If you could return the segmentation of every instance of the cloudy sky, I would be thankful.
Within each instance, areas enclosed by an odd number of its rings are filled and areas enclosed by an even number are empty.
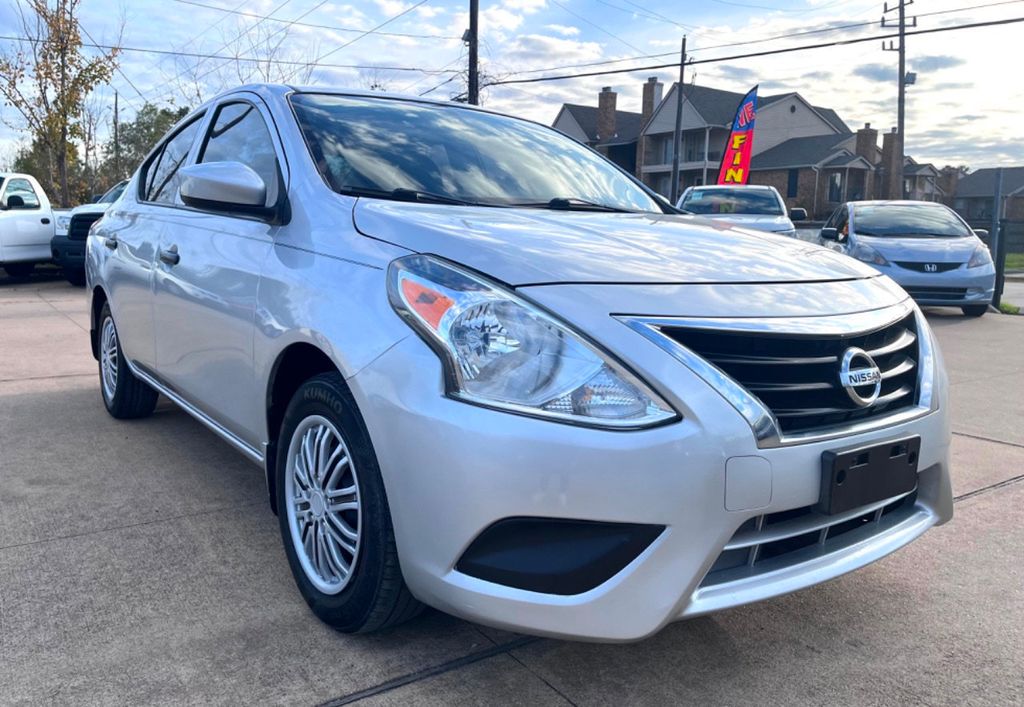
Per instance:
[[[284,63],[257,66],[208,58],[125,51],[111,86],[98,91],[94,101],[109,123],[114,88],[119,93],[123,119],[145,102],[182,105],[269,70],[273,79],[306,80],[305,64],[315,63],[307,83],[388,89],[446,99],[463,89],[461,75],[449,73],[465,67],[465,48],[459,39],[467,25],[468,0],[367,0],[345,3],[316,0],[82,0],[81,25],[97,44],[119,41],[126,48],[247,57],[271,57]],[[709,0],[681,3],[676,0],[481,0],[481,66],[486,78],[509,79],[645,66],[671,62],[684,33],[694,61],[828,41],[878,36],[883,3],[870,0]],[[908,37],[908,69],[917,73],[917,83],[907,90],[907,151],[919,161],[977,166],[1024,164],[1024,143],[1014,125],[1024,100],[1024,81],[1017,60],[1024,24]],[[699,63],[687,68],[687,81],[740,92],[759,82],[763,94],[798,91],[815,104],[834,108],[854,130],[867,121],[884,132],[896,122],[896,53],[882,51],[880,40],[756,58]],[[631,73],[486,88],[483,99],[488,107],[550,123],[563,102],[594,103],[602,85],[619,91],[619,109],[639,110],[640,86],[647,76],[656,75],[670,83],[678,71],[644,69]],[[1024,16],[1024,0],[917,0],[910,9],[923,29]],[[8,106],[0,108],[0,158],[10,154],[19,138],[17,117]],[[14,0],[0,0],[0,35],[6,38],[22,34]],[[0,39],[4,51],[17,47],[10,39]],[[361,34],[386,22],[377,33]]]

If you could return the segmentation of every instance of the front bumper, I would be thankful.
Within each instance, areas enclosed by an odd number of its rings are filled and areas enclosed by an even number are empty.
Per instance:
[[[958,306],[976,304],[989,304],[993,300],[995,285],[995,270],[992,264],[973,268],[962,267],[942,273],[924,273],[894,265],[879,267],[877,269],[890,277],[912,296],[918,304],[930,306]]]
[[[86,240],[73,240],[64,235],[55,235],[51,240],[51,251],[54,263],[66,270],[84,270],[85,264]]]
[[[828,580],[881,558],[953,515],[949,468],[949,426],[941,389],[939,410],[907,423],[841,439],[769,449],[758,448],[746,422],[720,395],[653,345],[636,342],[649,360],[642,368],[660,368],[659,382],[671,390],[684,419],[671,425],[634,432],[596,430],[513,415],[454,401],[443,396],[441,367],[436,355],[414,335],[408,337],[349,380],[374,443],[388,494],[403,573],[412,594],[436,608],[483,624],[541,635],[605,641],[636,640],[652,634],[671,621],[773,597]],[[729,582],[701,587],[701,583],[737,530],[752,518],[813,505],[819,498],[822,452],[897,439],[918,434],[922,440],[919,483],[912,509],[885,530],[827,553],[801,557],[800,562]],[[498,521],[522,516],[665,526],[652,542],[606,582],[579,594],[542,593],[485,581],[455,568],[476,537]],[[730,487],[730,460],[758,457],[760,494]]]

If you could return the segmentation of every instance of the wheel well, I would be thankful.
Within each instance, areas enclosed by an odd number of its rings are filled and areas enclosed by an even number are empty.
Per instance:
[[[319,374],[338,370],[333,361],[321,350],[313,345],[305,343],[297,343],[289,346],[280,354],[273,367],[267,389],[266,409],[267,413],[268,448],[265,461],[271,509],[277,514],[275,487],[276,483],[276,474],[277,440],[288,404],[300,386],[311,377]]]
[[[104,305],[107,301],[107,297],[104,290],[98,286],[93,291],[91,315],[90,340],[93,357],[98,360],[99,356],[98,349],[97,333],[100,314]]]

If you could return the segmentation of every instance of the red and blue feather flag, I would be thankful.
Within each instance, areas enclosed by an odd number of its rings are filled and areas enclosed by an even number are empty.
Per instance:
[[[722,158],[717,183],[721,185],[734,184],[746,184],[749,178],[751,156],[757,107],[757,85],[746,94],[739,104]]]

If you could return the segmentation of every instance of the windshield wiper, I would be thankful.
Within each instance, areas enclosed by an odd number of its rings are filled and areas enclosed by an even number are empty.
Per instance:
[[[405,188],[398,188],[390,190],[366,187],[344,187],[338,190],[342,194],[351,196],[381,198],[413,202],[481,206],[492,206],[495,205],[471,201],[447,195],[420,190]]]
[[[546,202],[514,202],[510,205],[515,207],[540,208],[545,208],[555,210],[572,210],[618,212],[623,213],[634,213],[636,212],[624,208],[603,204],[597,203],[574,197],[570,198],[556,197]]]

